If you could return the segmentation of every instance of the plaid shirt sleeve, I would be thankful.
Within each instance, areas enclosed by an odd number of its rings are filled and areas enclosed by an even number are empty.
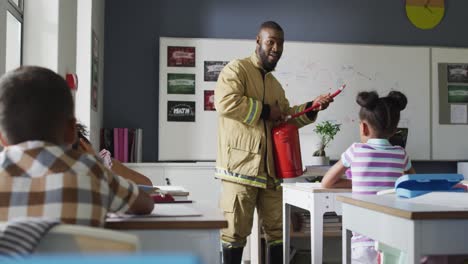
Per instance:
[[[109,203],[108,208],[109,212],[124,213],[128,211],[131,206],[135,201],[139,193],[139,190],[136,184],[118,175],[116,175],[109,171],[107,171],[108,176],[109,192]]]

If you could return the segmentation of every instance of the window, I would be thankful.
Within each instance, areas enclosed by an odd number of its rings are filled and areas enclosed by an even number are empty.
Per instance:
[[[6,23],[0,23],[0,48],[4,50],[0,50],[0,75],[6,72],[21,66],[22,51],[23,19],[23,0],[7,0],[0,2],[0,21],[6,21]]]
[[[6,57],[5,72],[15,69],[21,65],[21,57],[22,23],[7,10],[6,37]]]
[[[16,7],[20,8],[20,1],[18,0],[10,0],[10,2],[12,2]]]

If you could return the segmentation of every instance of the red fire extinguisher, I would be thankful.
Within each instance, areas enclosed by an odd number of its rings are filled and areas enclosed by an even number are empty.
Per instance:
[[[294,125],[286,122],[272,129],[276,174],[278,178],[292,178],[300,176],[303,174],[298,128]],[[287,118],[287,120],[295,118],[320,107],[320,103],[315,103],[310,107],[301,112],[295,114]],[[344,89],[346,85],[342,85],[338,90],[331,95],[331,97],[335,97]]]

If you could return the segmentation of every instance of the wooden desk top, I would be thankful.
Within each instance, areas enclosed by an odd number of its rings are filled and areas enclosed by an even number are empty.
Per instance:
[[[283,183],[282,186],[283,188],[290,189],[298,190],[307,192],[318,193],[351,193],[352,189],[338,188],[331,188],[329,189],[321,187],[321,183]]]
[[[194,208],[202,214],[201,216],[177,217],[159,217],[137,216],[130,218],[110,218],[106,219],[105,228],[120,230],[145,230],[152,229],[150,230],[165,229],[219,229],[227,227],[227,221],[225,220],[221,210],[212,206],[207,206],[203,204],[194,203],[189,205],[196,207]],[[181,205],[188,205],[184,203],[182,204],[173,204],[174,207]]]
[[[414,220],[458,219],[468,219],[468,193],[433,192],[428,194],[423,195],[410,199],[398,197],[394,194],[380,195],[366,195],[346,194],[337,196],[336,199],[341,202],[368,209],[403,218]]]

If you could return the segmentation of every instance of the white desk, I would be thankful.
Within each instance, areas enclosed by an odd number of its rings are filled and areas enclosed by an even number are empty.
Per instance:
[[[433,193],[410,199],[398,198],[393,194],[377,196],[355,195],[348,195],[338,196],[337,200],[342,203],[343,225],[343,234],[350,230],[360,233],[385,244],[405,252],[408,258],[406,263],[419,263],[422,256],[433,255],[468,254],[468,193],[449,193]],[[349,259],[347,255],[347,240],[343,238],[343,263],[348,263]]]
[[[141,243],[141,251],[146,252],[183,253],[197,254],[201,259],[202,263],[213,264],[218,264],[221,262],[220,249],[221,247],[220,242],[219,229],[227,227],[227,222],[224,218],[220,209],[195,203],[193,205],[203,216],[184,217],[137,217],[124,219],[116,218],[111,218],[106,220],[106,228],[127,232],[138,236]],[[187,204],[173,204],[174,207]]]
[[[327,212],[335,212],[340,215],[340,206],[336,203],[335,198],[338,195],[345,193],[350,193],[352,189],[325,189],[319,186],[321,184],[306,184],[287,183],[282,184],[283,190],[283,238],[284,242],[283,253],[283,263],[289,263],[290,233],[290,222],[291,206],[295,206],[309,211],[311,220],[311,263],[322,264],[323,244],[323,214]]]

